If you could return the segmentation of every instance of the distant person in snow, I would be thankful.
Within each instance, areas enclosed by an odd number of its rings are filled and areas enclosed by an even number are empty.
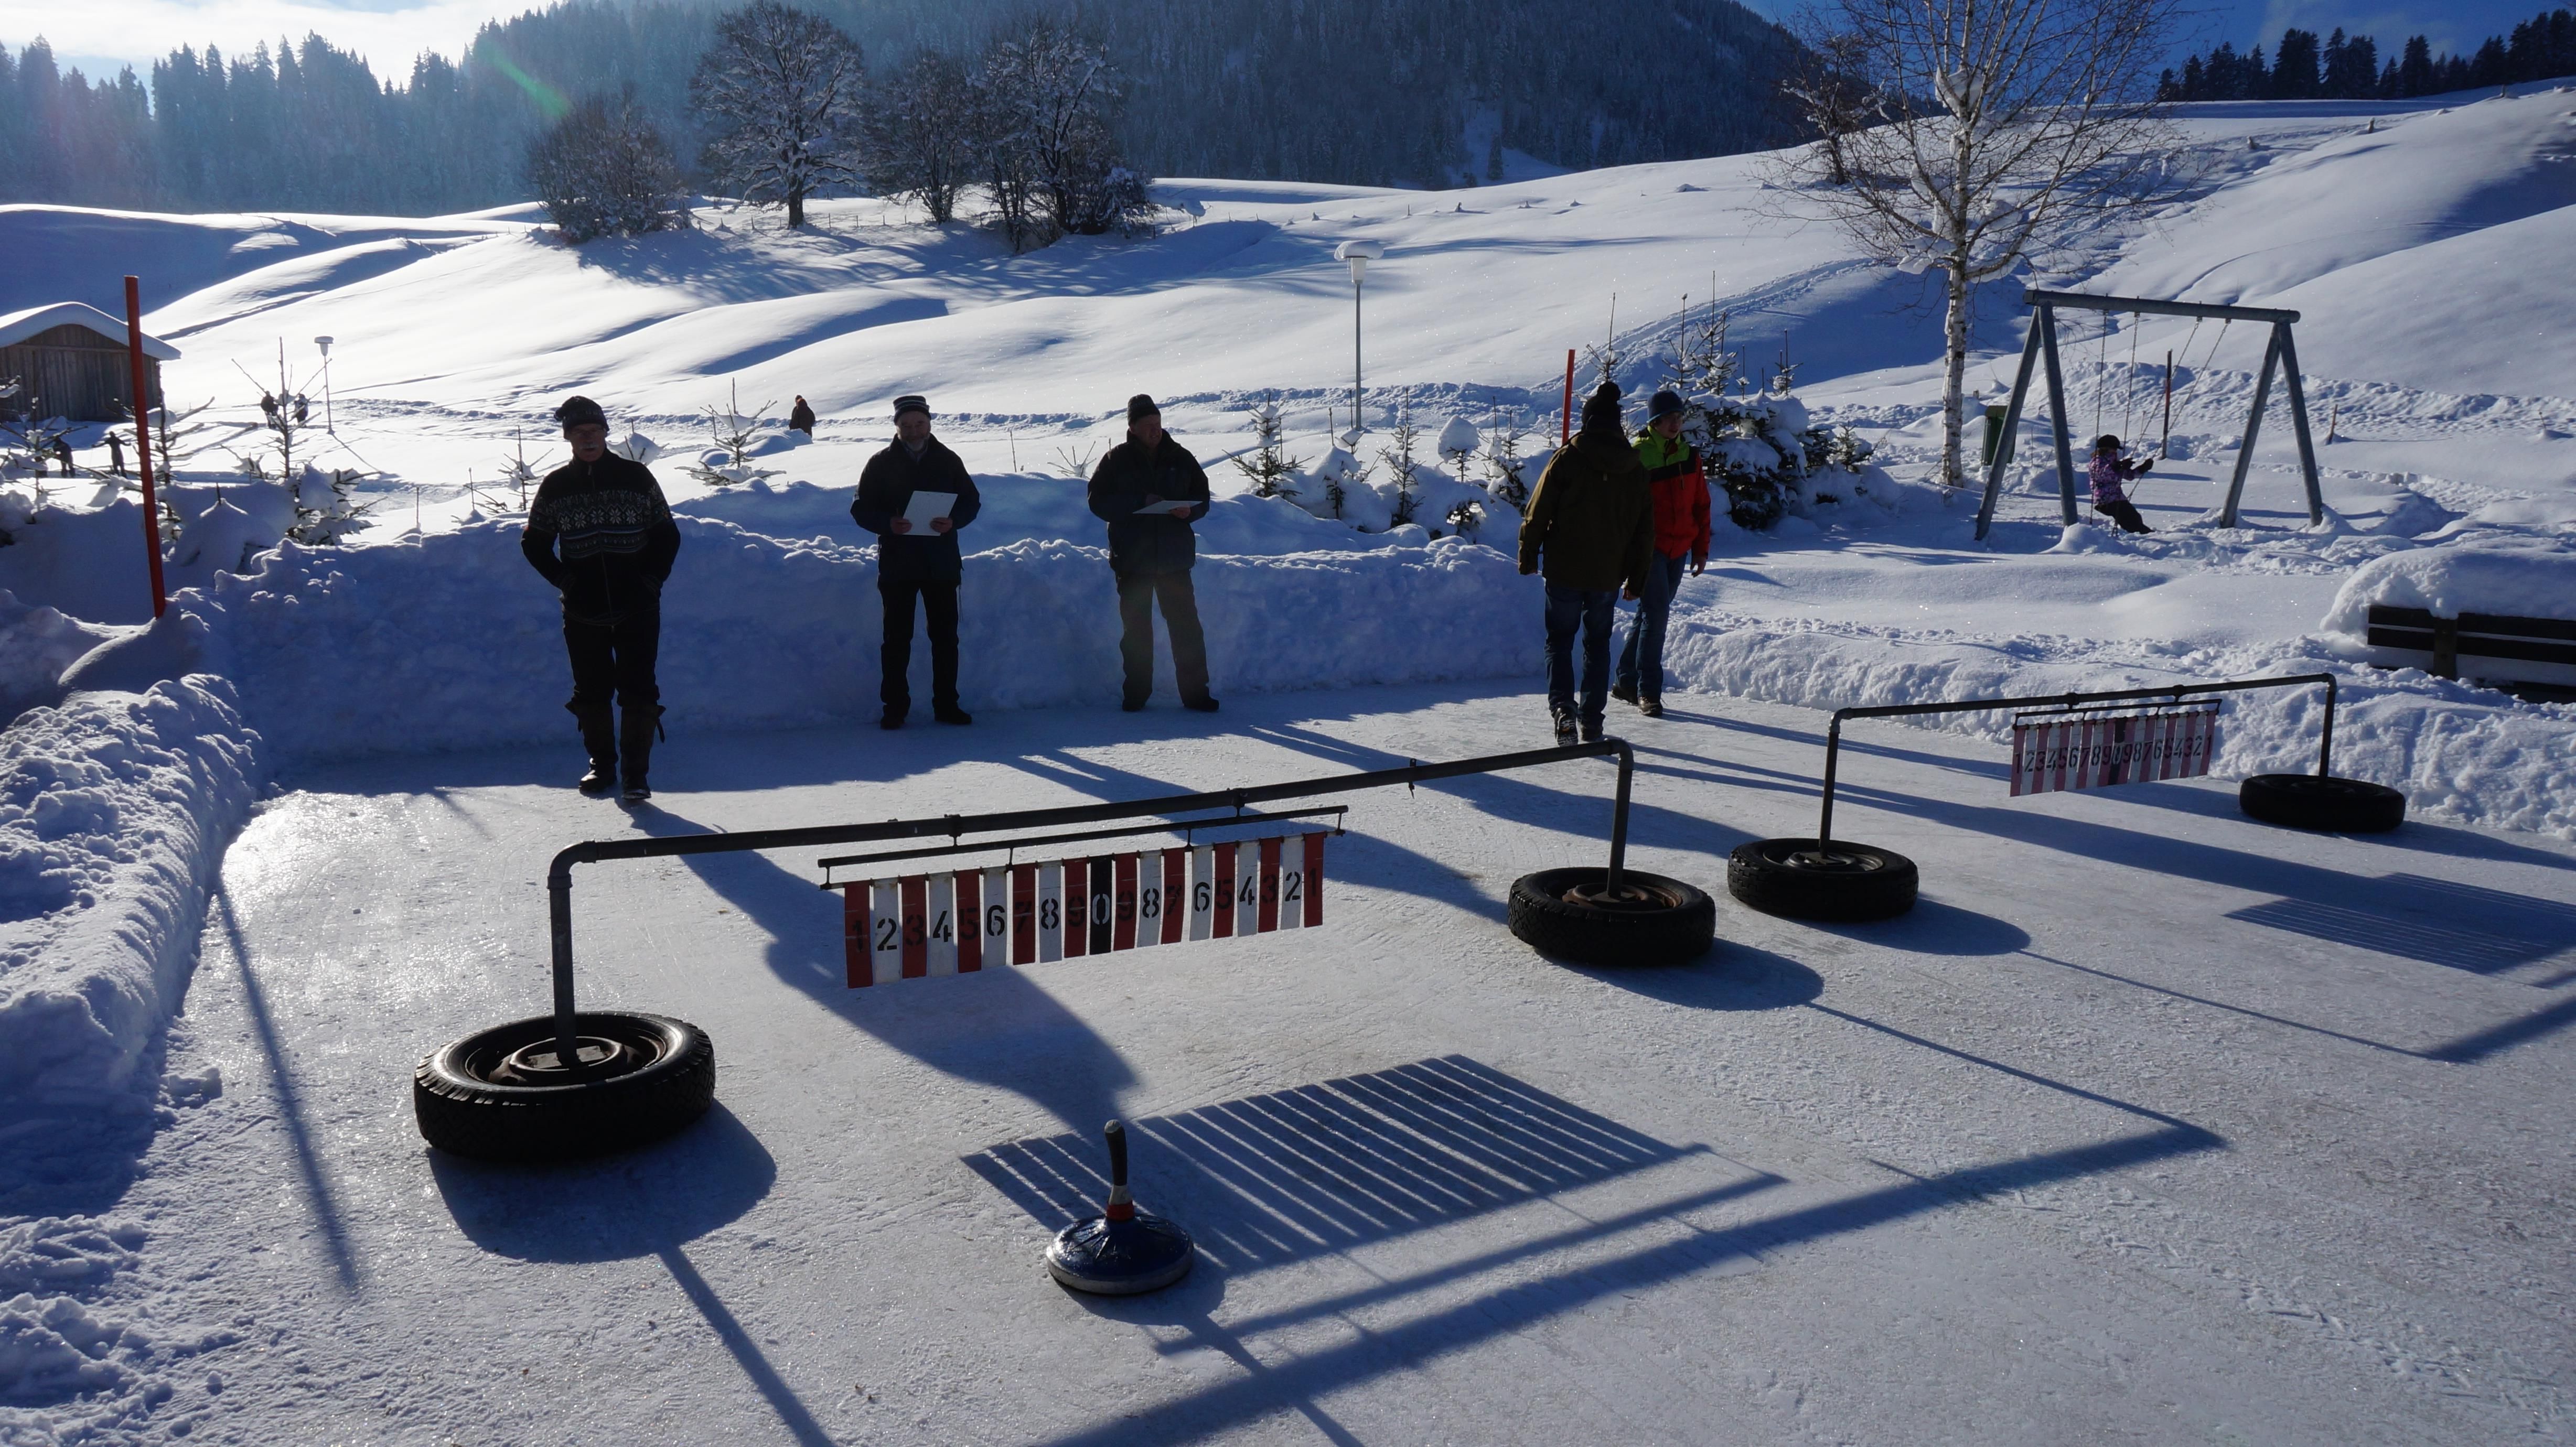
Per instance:
[[[1530,498],[1520,535],[1519,568],[1524,576],[1544,572],[1548,694],[1557,743],[1587,742],[1602,739],[1610,670],[1610,643],[1617,599],[1640,599],[1654,549],[1655,513],[1646,471],[1623,429],[1619,387],[1606,379],[1583,405],[1581,431],[1548,464]],[[1583,635],[1584,655],[1579,715],[1572,652],[1578,630]]]
[[[53,442],[52,451],[61,469],[61,476],[68,478],[75,474],[75,452],[66,438],[58,437]]]
[[[563,629],[573,677],[573,693],[566,705],[577,720],[590,761],[580,789],[594,795],[618,787],[622,766],[623,798],[630,803],[649,799],[648,767],[661,709],[656,674],[660,593],[672,569],[681,538],[656,480],[646,466],[608,451],[606,417],[597,402],[574,395],[555,411],[574,459],[544,477],[531,503],[521,545],[526,558],[562,595]],[[612,701],[622,709],[622,723],[612,712]]]
[[[906,722],[910,700],[908,679],[916,598],[925,612],[931,652],[933,716],[941,723],[965,726],[973,721],[958,703],[958,589],[962,576],[962,556],[956,533],[979,515],[981,499],[962,461],[932,435],[932,415],[923,396],[907,395],[895,399],[895,439],[866,463],[851,510],[855,523],[880,538],[878,587],[883,607],[881,666],[882,728],[898,729]],[[913,520],[915,493],[947,497],[926,518]]]
[[[803,396],[797,395],[794,400],[788,425],[790,430],[801,431],[811,438],[817,419],[816,415]]]
[[[1153,612],[1158,600],[1172,651],[1175,680],[1184,707],[1214,713],[1219,703],[1210,693],[1204,636],[1197,610],[1191,572],[1195,559],[1194,521],[1205,515],[1211,498],[1208,480],[1196,457],[1163,430],[1159,408],[1149,395],[1139,394],[1128,401],[1128,437],[1100,460],[1089,483],[1088,506],[1105,521],[1122,622],[1123,706],[1128,712],[1143,710],[1153,688]]]
[[[2120,459],[2121,441],[2117,436],[2105,434],[2097,439],[2087,468],[2094,510],[2113,519],[2124,530],[2135,535],[2152,532],[2125,493],[2123,484],[2128,479],[2143,475],[2150,470],[2154,459],[2131,461]]]
[[[1648,426],[1638,433],[1634,449],[1652,490],[1653,545],[1634,620],[1620,656],[1612,696],[1637,706],[1647,717],[1662,717],[1662,656],[1670,606],[1687,562],[1691,576],[1704,572],[1711,539],[1709,491],[1699,454],[1680,434],[1688,409],[1677,392],[1664,388],[1650,399]]]
[[[110,453],[111,465],[111,475],[119,477],[126,476],[121,434],[111,431],[106,434],[105,442]]]

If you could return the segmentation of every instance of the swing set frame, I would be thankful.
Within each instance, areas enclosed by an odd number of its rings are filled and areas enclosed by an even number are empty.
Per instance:
[[[2316,456],[2293,335],[2297,311],[2031,289],[2024,292],[2023,304],[2036,309],[1997,443],[1990,461],[1975,530],[1977,540],[1987,537],[2036,367],[2044,360],[2063,520],[2069,526],[2079,521],[2074,467],[2055,313],[2060,308],[2113,313],[2123,312],[2269,324],[2271,331],[2229,488],[2219,515],[2220,527],[2236,527],[2241,498],[2276,370],[2282,374],[2306,492],[2311,525],[2324,522],[2324,513]]]

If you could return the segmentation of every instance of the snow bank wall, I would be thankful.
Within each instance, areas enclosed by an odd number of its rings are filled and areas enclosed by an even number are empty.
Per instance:
[[[2359,668],[2318,639],[2200,650],[2055,637],[1969,635],[1943,630],[1904,631],[1830,622],[1800,624],[1710,611],[1675,614],[1668,633],[1666,667],[1670,681],[1693,690],[1825,709],[2325,672],[2339,676],[2334,772],[2400,788],[2416,814],[2485,827],[2523,829],[2576,839],[2576,707],[2496,708],[2495,695],[2416,672]],[[2228,695],[2214,773],[2227,778],[2315,769],[2324,693],[2314,686]],[[2011,714],[1996,711],[1854,724],[1859,730],[1908,723],[2010,743]]]
[[[358,549],[282,547],[249,576],[225,576],[176,604],[204,620],[211,659],[239,685],[248,715],[274,749],[308,757],[570,740],[569,685],[555,594],[519,555],[516,525],[490,523],[398,545]],[[1273,556],[1201,555],[1195,580],[1217,694],[1526,674],[1537,662],[1533,592],[1502,553],[1452,538],[1421,547]],[[805,725],[867,717],[876,711],[882,616],[872,549],[773,539],[720,520],[682,517],[683,547],[665,596],[659,675],[672,732]],[[1101,548],[1026,540],[968,557],[961,599],[962,696],[968,709],[1114,704],[1121,688],[1115,588]],[[912,697],[924,713],[929,701],[927,646],[915,645]],[[1169,658],[1158,645],[1158,687],[1170,696]]]
[[[0,1152],[23,1158],[43,1144],[49,1117],[148,1110],[157,1081],[135,1079],[153,1041],[184,997],[204,910],[225,846],[256,798],[263,776],[259,738],[244,726],[233,684],[213,675],[195,674],[138,693],[77,692],[59,706],[32,709],[0,735]]]

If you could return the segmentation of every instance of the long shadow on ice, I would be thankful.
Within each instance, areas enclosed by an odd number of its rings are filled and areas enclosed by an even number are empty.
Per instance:
[[[1685,1197],[1528,1239],[1409,1275],[1384,1275],[1337,1295],[1201,1330],[1195,1309],[1103,1308],[1101,1314],[1185,1326],[1192,1334],[1159,1347],[1168,1354],[1210,1348],[1242,1362],[1246,1337],[1484,1280],[1500,1282],[1479,1295],[1225,1380],[1184,1397],[1054,1439],[1055,1447],[1193,1443],[1366,1382],[1631,1294],[1788,1246],[1823,1241],[1973,1202],[1990,1193],[2023,1190],[2215,1149],[2225,1140],[2197,1126],[1970,1056],[1958,1056],[2158,1123],[2145,1132],[1948,1172],[1712,1229],[1681,1214],[1754,1195],[1784,1182],[1760,1171]],[[1206,1203],[1220,1229],[1247,1218],[1267,1232],[1247,1244],[1254,1264],[1342,1249],[1335,1236],[1428,1224],[1494,1208],[1460,1192],[1456,1179],[1492,1174],[1531,1200],[1677,1151],[1616,1125],[1459,1057],[1368,1076],[1191,1113],[1227,1117],[1183,1134],[1175,1149],[1203,1153],[1216,1188]],[[1052,1143],[1026,1142],[989,1153],[978,1170],[1045,1221],[1065,1212],[1056,1191],[1098,1184],[1078,1162],[1031,1182],[1001,1150],[1039,1151]],[[1537,1098],[1500,1121],[1501,1147],[1479,1136],[1498,1127],[1475,1109],[1412,1113],[1416,1097]],[[1656,1241],[1607,1258],[1588,1250],[1580,1263],[1533,1275],[1528,1264],[1652,1226]],[[1318,1141],[1357,1140],[1321,1172],[1309,1159]],[[1572,1178],[1515,1183],[1514,1171],[1574,1172]],[[1227,1215],[1228,1192],[1264,1209]],[[1830,1012],[1873,1030],[1876,1023]]]
[[[777,1163],[755,1135],[719,1101],[701,1121],[662,1143],[593,1160],[551,1165],[483,1163],[433,1149],[425,1152],[436,1187],[461,1231],[483,1250],[527,1262],[576,1264],[623,1260],[666,1252],[739,1219],[771,1191]]]

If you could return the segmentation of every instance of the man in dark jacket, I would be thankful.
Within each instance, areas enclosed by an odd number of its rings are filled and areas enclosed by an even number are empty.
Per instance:
[[[1192,522],[1206,514],[1211,494],[1206,475],[1193,455],[1163,431],[1158,407],[1150,396],[1139,394],[1128,402],[1128,438],[1102,458],[1089,482],[1089,508],[1106,522],[1122,622],[1123,707],[1132,713],[1145,707],[1153,682],[1152,613],[1158,599],[1170,641],[1176,682],[1184,707],[1203,712],[1217,712],[1219,702],[1210,695],[1205,647],[1190,571],[1196,558]]]
[[[1624,433],[1617,385],[1607,381],[1585,402],[1580,433],[1551,459],[1529,501],[1520,535],[1519,565],[1522,575],[1540,573],[1544,559],[1549,704],[1558,744],[1575,743],[1578,723],[1584,741],[1602,739],[1610,669],[1610,638],[1617,598],[1638,599],[1653,549],[1655,519],[1646,471]],[[1571,650],[1578,628],[1584,636],[1581,712],[1578,717]]]
[[[598,403],[574,395],[556,410],[574,460],[544,477],[530,506],[521,544],[527,560],[561,592],[564,633],[573,676],[573,693],[566,705],[578,722],[591,764],[579,784],[585,793],[602,793],[617,785],[622,763],[624,800],[637,803],[651,796],[646,774],[661,708],[655,674],[661,590],[671,571],[681,538],[656,480],[645,466],[607,451],[607,422]],[[622,726],[612,713],[612,699],[623,709]]]
[[[867,462],[850,512],[860,527],[879,536],[879,590],[883,606],[881,728],[900,729],[909,710],[908,672],[917,598],[925,612],[931,650],[934,717],[940,722],[965,726],[973,721],[958,703],[957,590],[962,577],[962,556],[955,532],[973,521],[981,509],[977,487],[959,458],[932,435],[932,417],[924,397],[906,394],[895,401],[896,438]],[[918,526],[906,516],[916,492],[951,495],[943,513]]]

